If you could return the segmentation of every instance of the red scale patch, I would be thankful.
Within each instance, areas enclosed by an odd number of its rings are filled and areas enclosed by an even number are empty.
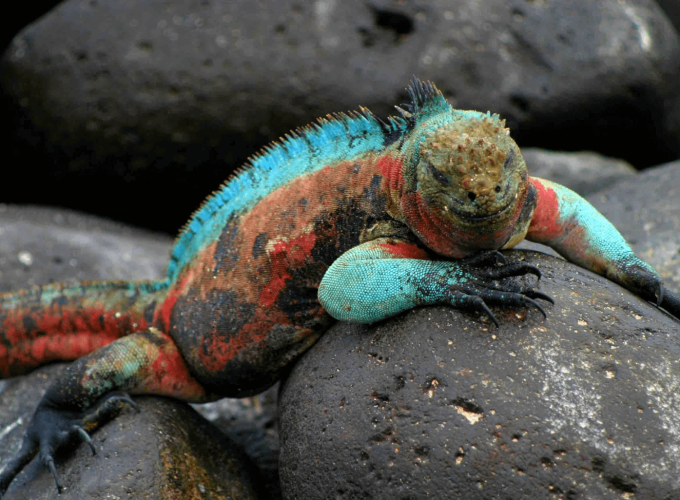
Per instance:
[[[276,302],[281,291],[285,288],[287,280],[291,278],[289,270],[298,269],[305,265],[310,259],[312,250],[317,240],[317,236],[312,233],[304,234],[292,240],[280,240],[274,243],[273,249],[269,254],[272,272],[269,283],[265,286],[260,295],[260,304],[266,307],[272,307]]]
[[[415,244],[411,243],[382,243],[378,245],[389,253],[403,258],[407,258],[423,260],[428,258],[427,252]]]
[[[560,237],[563,232],[563,228],[559,221],[559,204],[557,196],[553,189],[544,186],[538,179],[530,178],[530,180],[537,192],[537,203],[527,235],[527,238],[537,241],[553,241]]]

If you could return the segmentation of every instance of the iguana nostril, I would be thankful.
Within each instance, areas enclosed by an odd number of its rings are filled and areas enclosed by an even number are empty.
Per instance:
[[[467,195],[469,200],[471,201],[475,201],[476,197],[476,194],[472,192],[468,192]]]

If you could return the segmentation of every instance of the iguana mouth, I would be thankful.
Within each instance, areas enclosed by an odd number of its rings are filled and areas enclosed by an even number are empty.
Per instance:
[[[453,207],[448,207],[448,210],[456,216],[460,218],[465,220],[478,222],[492,219],[500,216],[507,212],[514,203],[517,198],[517,193],[509,202],[500,210],[492,214],[488,215],[479,216],[471,215],[467,213],[461,212],[452,208]]]

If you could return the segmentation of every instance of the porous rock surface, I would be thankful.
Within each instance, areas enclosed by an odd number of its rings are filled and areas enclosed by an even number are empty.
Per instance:
[[[539,289],[555,298],[556,306],[546,305],[547,321],[535,310],[494,310],[501,324],[498,330],[481,315],[462,313],[444,306],[418,309],[371,327],[338,323],[298,363],[283,387],[280,413],[282,486],[285,499],[331,499],[571,499],[674,498],[680,494],[680,462],[678,458],[680,383],[680,323],[611,282],[568,263],[540,254],[514,251],[507,254],[513,262],[521,259],[540,267],[544,274]]]

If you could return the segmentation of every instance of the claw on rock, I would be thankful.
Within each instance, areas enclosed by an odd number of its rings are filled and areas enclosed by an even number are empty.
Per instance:
[[[535,291],[531,291],[526,294],[531,296],[529,297],[533,298],[536,298],[544,300],[554,305],[555,304],[554,299],[548,295],[541,292]]]
[[[96,455],[96,449],[94,445],[92,440],[87,432],[81,427],[77,425],[72,426],[72,431],[76,432],[80,437],[82,441],[89,445],[92,452],[93,456]]]
[[[542,313],[545,319],[547,319],[547,315],[545,311],[541,305],[537,302],[531,298],[524,296],[524,301],[530,305],[534,306],[535,307]]]
[[[45,465],[51,472],[54,478],[59,495],[62,491],[62,487],[59,482],[55,465],[53,459],[51,455],[43,455],[43,462]]]
[[[500,262],[502,265],[506,265],[507,264],[507,260],[506,258],[500,251],[496,250],[495,251],[495,256],[498,262]]]
[[[542,277],[542,274],[539,268],[535,266],[531,265],[526,265],[525,269],[527,270],[527,273],[534,274],[538,279],[539,281]]]
[[[479,307],[485,311],[488,316],[498,329],[500,327],[499,323],[495,316],[485,303],[482,301],[480,301]]]
[[[120,403],[125,403],[134,409],[138,413],[141,411],[139,407],[131,397],[129,394],[122,392],[118,393],[114,393],[107,401],[116,401]]]

